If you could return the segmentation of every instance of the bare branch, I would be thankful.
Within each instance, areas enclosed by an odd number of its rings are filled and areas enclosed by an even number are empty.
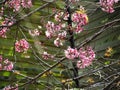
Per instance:
[[[118,60],[108,65],[106,65],[102,67],[98,68],[87,73],[80,76],[76,77],[72,79],[68,79],[66,82],[72,81],[73,80],[80,79],[88,75],[90,75],[96,72],[105,68],[107,68],[115,64],[120,62],[120,60]]]

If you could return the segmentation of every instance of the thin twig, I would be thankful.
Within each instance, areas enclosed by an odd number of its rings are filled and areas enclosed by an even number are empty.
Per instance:
[[[88,75],[90,75],[96,72],[105,68],[107,68],[119,62],[120,62],[120,60],[118,60],[108,65],[106,65],[102,67],[98,68],[87,73],[80,76],[76,77],[72,79],[69,79],[65,82],[69,82],[73,80],[80,79]]]
[[[105,25],[101,26],[103,28],[101,30],[94,34],[90,37],[89,37],[83,41],[77,46],[78,48],[78,49],[83,46],[87,44],[88,43],[93,40],[102,33],[108,29],[106,28],[108,28],[114,25],[116,22],[120,22],[120,19],[117,19],[111,22],[106,23]]]
[[[112,80],[103,90],[113,90],[111,89],[110,89],[113,83],[114,85],[115,82],[119,82],[120,80],[120,76],[118,76],[118,77]]]
[[[10,26],[6,25],[0,25],[0,28],[6,27],[10,28],[11,27],[17,24],[21,21],[28,17],[39,10],[43,9],[44,8],[53,2],[48,2],[50,3],[47,3],[35,9],[22,17],[16,21],[11,25]],[[0,30],[1,30],[2,29],[0,29]]]

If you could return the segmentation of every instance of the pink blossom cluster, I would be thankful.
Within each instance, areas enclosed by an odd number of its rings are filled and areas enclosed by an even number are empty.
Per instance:
[[[84,68],[92,64],[92,62],[95,58],[95,53],[91,47],[89,46],[88,46],[84,48],[80,48],[79,51],[79,57],[80,59],[77,63],[77,67],[80,68]]]
[[[73,59],[78,57],[79,55],[79,53],[76,48],[74,49],[70,47],[68,47],[68,49],[64,51],[65,55],[68,59]]]
[[[120,0],[101,0],[99,1],[101,6],[102,6],[102,10],[109,13],[113,13],[114,11],[113,5],[119,1]]]
[[[14,9],[14,11],[19,11],[21,7],[26,8],[30,8],[32,5],[32,0],[10,0],[6,3],[10,6],[9,7]]]
[[[57,31],[60,31],[62,27],[61,24],[57,25],[54,24],[54,22],[48,21],[48,24],[47,22],[46,27],[47,31],[45,33],[47,38],[51,38],[55,36],[57,36],[55,35],[59,32]]]
[[[3,27],[0,28],[0,37],[6,38],[6,34],[8,30],[8,27],[12,25],[14,22],[13,23],[12,19],[5,18],[5,19],[1,24]]]
[[[3,60],[2,55],[0,55],[0,70],[2,70],[11,71],[13,68],[13,63],[7,59]]]
[[[15,87],[11,86],[10,85],[5,87],[5,88],[2,89],[5,90],[18,90],[18,86],[17,83]]]
[[[65,24],[62,24],[62,20],[68,20],[69,15],[66,11],[66,13],[62,12],[58,12],[55,14],[55,18],[54,16],[55,20],[60,24],[56,24],[55,26],[55,23],[50,21],[49,20],[46,26],[46,30],[47,29],[45,33],[47,38],[50,38],[48,39],[53,38],[57,38],[55,39],[54,40],[54,44],[56,47],[63,46],[63,43],[66,38],[67,34],[67,32],[62,30],[63,29],[66,27]]]
[[[81,11],[76,11],[78,12],[73,13],[72,18],[72,22],[73,20],[75,27],[74,25],[75,29],[75,33],[81,33],[79,32],[83,31],[83,26],[87,24],[88,23],[88,19],[87,14]]]
[[[65,26],[65,24],[61,24],[60,22],[63,20],[61,19],[68,20],[69,15],[66,11],[66,13],[61,12],[57,12],[55,15],[55,17],[54,17],[57,22],[58,22],[60,23],[56,25],[52,22],[50,21],[49,20],[46,26],[47,30],[45,33],[47,38],[51,38],[56,37],[55,41],[54,39],[54,44],[56,47],[63,46],[63,43],[66,37],[67,33],[66,31],[62,31],[61,28],[62,30]]]
[[[16,41],[15,46],[15,51],[19,52],[23,52],[28,50],[29,48],[29,43],[24,39],[20,39],[22,40]]]
[[[58,47],[63,45],[63,41],[66,37],[67,33],[68,32],[60,30],[62,29],[62,25],[61,24],[55,25],[53,22],[49,21],[48,22],[46,26],[47,30],[46,33],[45,31],[46,37],[50,39],[51,38],[56,37],[56,39],[54,41],[54,45]]]
[[[95,52],[91,49],[93,48],[89,47],[83,48],[83,47],[78,50],[76,48],[74,49],[70,47],[68,47],[68,49],[64,51],[65,55],[68,59],[72,59],[79,58],[80,59],[77,63],[77,67],[80,68],[84,68],[92,64],[92,62],[95,58]]]
[[[42,58],[46,60],[54,58],[54,56],[50,54],[46,53],[48,52],[43,52],[42,57]]]

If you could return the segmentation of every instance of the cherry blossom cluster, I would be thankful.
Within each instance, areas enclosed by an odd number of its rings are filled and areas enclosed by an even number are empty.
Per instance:
[[[47,22],[46,27],[47,31],[45,33],[47,37],[47,38],[51,38],[55,36],[57,36],[55,35],[59,32],[57,31],[60,31],[62,27],[61,28],[61,24],[55,25],[54,22],[48,21],[48,24]]]
[[[7,3],[9,7],[14,9],[14,11],[19,11],[21,7],[25,8],[29,8],[32,7],[32,0],[8,0],[8,2]]]
[[[46,36],[46,37],[50,39],[51,38],[57,38],[54,40],[54,44],[56,47],[63,46],[63,43],[66,38],[67,32],[62,30],[62,28],[63,30],[66,25],[62,23],[62,20],[68,20],[69,15],[66,11],[66,13],[62,12],[57,12],[55,15],[54,19],[56,19],[54,20],[60,24],[55,24],[54,22],[48,21],[47,25],[46,26],[47,31],[45,32]]]
[[[3,58],[1,54],[0,56],[0,70],[2,70],[11,71],[13,68],[13,63],[7,59],[3,60]]]
[[[20,52],[24,52],[28,50],[29,48],[29,43],[24,39],[20,39],[22,40],[16,41],[15,46],[15,51]]]
[[[62,25],[61,24],[55,25],[53,22],[49,21],[48,22],[46,26],[47,30],[46,33],[45,31],[46,37],[50,39],[50,38],[57,37],[54,41],[54,45],[58,47],[63,45],[63,41],[66,37],[67,33],[68,32],[60,30],[62,29]]]
[[[75,31],[75,33],[81,33],[79,32],[83,31],[83,26],[85,26],[88,22],[88,17],[86,13],[85,12],[84,8],[82,6],[79,11],[76,11],[76,12],[72,14],[72,20],[74,25]]]
[[[57,38],[55,39],[54,40],[54,44],[56,47],[63,46],[64,39],[66,38],[67,32],[60,29],[64,28],[64,25],[60,24],[62,23],[56,24],[54,22],[48,21],[47,25],[46,23],[46,28],[47,30],[45,32],[46,37],[50,39],[51,38]],[[42,55],[42,58],[47,59],[45,60],[50,59],[54,58],[54,56],[50,54],[49,54],[46,52],[45,51]],[[61,22],[61,15],[62,17],[63,13],[58,13],[55,15],[55,19],[57,22]],[[64,19],[68,20],[66,19],[67,17],[66,15]]]
[[[68,47],[68,49],[64,51],[66,58],[71,59],[79,58],[80,59],[77,63],[77,67],[80,68],[84,68],[92,64],[92,62],[95,58],[95,53],[90,46],[88,46],[84,48],[83,47],[78,50],[76,48],[74,49],[70,47]]]
[[[0,37],[6,38],[6,34],[8,30],[8,27],[12,25],[14,22],[14,20],[6,18],[5,19],[1,24],[3,27],[0,28]]]
[[[113,13],[114,11],[113,5],[119,1],[120,0],[101,0],[99,1],[101,6],[102,6],[102,10],[109,13]]]
[[[77,67],[80,68],[84,68],[92,64],[92,62],[95,58],[95,53],[91,47],[89,46],[88,46],[84,48],[80,48],[79,51],[79,57],[80,59],[77,63]]]
[[[42,58],[46,60],[54,58],[54,56],[50,54],[46,53],[48,52],[43,52],[42,57]]]
[[[18,90],[18,85],[16,83],[15,87],[11,86],[10,85],[5,87],[5,88],[2,89],[5,90]]]

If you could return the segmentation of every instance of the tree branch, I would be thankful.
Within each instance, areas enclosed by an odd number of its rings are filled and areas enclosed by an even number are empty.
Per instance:
[[[78,49],[83,46],[85,45],[96,38],[98,36],[103,33],[103,32],[107,30],[107,28],[108,28],[114,25],[115,23],[120,22],[120,19],[116,19],[116,20],[109,22],[104,25],[98,28],[103,28],[101,30],[89,37],[83,41],[77,46],[78,48]]]
[[[68,32],[70,36],[69,38],[70,46],[71,48],[75,48],[75,44],[74,35],[73,31],[71,29],[72,25],[71,14],[71,9],[69,5],[69,0],[67,0],[66,5],[66,11],[68,12],[69,16],[67,21],[68,25]],[[74,77],[77,77],[78,75],[78,68],[76,66],[76,62],[72,62],[73,68]],[[79,88],[79,80],[74,80],[75,83],[77,88]]]
[[[47,3],[35,9],[22,17],[16,21],[10,26],[6,25],[0,25],[0,30],[3,30],[1,28],[5,27],[9,28],[17,24],[21,21],[28,17],[39,10],[40,10],[46,7],[47,6],[53,2],[48,2],[50,3]]]
[[[88,75],[90,75],[96,72],[105,68],[107,68],[115,64],[120,62],[120,60],[118,60],[108,65],[106,65],[102,67],[98,68],[87,73],[77,77],[70,79],[69,79],[65,82],[69,82],[73,80],[80,79]]]
[[[112,85],[117,82],[120,81],[120,76],[118,76],[118,77],[111,81],[103,90],[111,90],[113,89],[109,89],[112,88]]]

